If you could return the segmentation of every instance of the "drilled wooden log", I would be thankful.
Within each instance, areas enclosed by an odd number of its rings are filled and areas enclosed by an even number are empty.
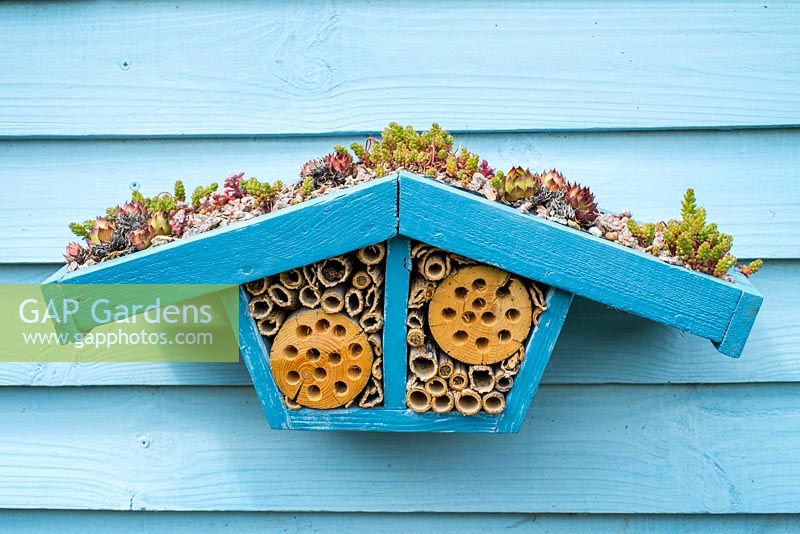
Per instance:
[[[422,329],[424,326],[424,315],[421,309],[409,309],[407,312],[407,317],[406,324],[409,329]]]
[[[422,277],[414,274],[411,279],[408,306],[413,309],[422,307],[431,300],[435,292],[436,286]]]
[[[471,416],[476,414],[481,410],[482,404],[482,399],[480,394],[470,389],[464,389],[464,390],[456,392],[454,401],[456,410],[464,415]]]
[[[383,376],[383,365],[382,367],[383,359],[376,356],[374,360],[372,365],[371,372],[372,377],[378,380],[382,380]]]
[[[345,301],[344,297],[345,293],[345,286],[342,285],[326,289],[322,294],[320,300],[320,307],[326,312],[332,314],[340,312],[344,309]]]
[[[368,335],[368,339],[373,349],[375,356],[383,356],[383,346],[382,339],[380,335],[376,333],[372,333]]]
[[[317,277],[320,283],[325,287],[330,288],[346,282],[350,275],[353,268],[353,262],[351,258],[347,256],[337,256],[319,262],[317,270]]]
[[[385,257],[386,253],[386,248],[384,244],[378,244],[370,246],[357,250],[357,257],[364,265],[377,265],[381,263]]]
[[[490,392],[494,389],[495,383],[494,373],[491,367],[484,365],[471,365],[468,372],[470,388],[481,394]]]
[[[425,279],[432,282],[437,282],[447,277],[451,271],[451,261],[449,255],[443,251],[432,251],[422,257],[419,266],[419,270]]]
[[[357,323],[344,314],[327,314],[322,309],[310,310],[302,309],[286,319],[273,342],[269,358],[271,371],[277,387],[294,402],[306,407],[323,409],[343,406],[357,397],[363,390],[370,378],[373,354],[366,336]]]
[[[370,287],[373,283],[372,279],[366,270],[359,270],[353,274],[351,281],[352,286],[357,289],[365,290]]]
[[[425,342],[425,336],[424,331],[420,328],[413,328],[407,330],[407,344],[412,347],[421,347]]]
[[[411,372],[423,382],[433,378],[437,372],[438,364],[435,347],[430,343],[426,343],[423,347],[412,347],[409,354],[409,368]]]
[[[381,382],[372,377],[361,395],[358,405],[362,408],[370,408],[382,404],[384,399],[383,388]]]
[[[500,392],[504,393],[509,391],[513,387],[514,381],[514,377],[516,374],[516,372],[507,371],[501,368],[495,372],[495,389]]]
[[[448,380],[448,383],[451,389],[455,391],[459,391],[464,389],[468,386],[469,380],[467,366],[460,362],[454,362],[453,370],[451,375]]]
[[[364,296],[361,290],[351,287],[346,292],[344,297],[345,311],[349,316],[354,317],[360,314],[364,311]]]
[[[298,303],[298,291],[294,289],[290,289],[279,283],[273,283],[268,288],[268,293],[270,297],[275,305],[287,309],[292,309],[296,307]]]
[[[384,321],[382,312],[376,311],[370,311],[361,315],[359,322],[365,333],[370,334],[379,332],[383,327]]]
[[[454,371],[454,361],[447,355],[441,351],[437,351],[438,361],[438,370],[437,372],[438,376],[446,380],[450,378]]]
[[[316,308],[320,305],[321,293],[319,289],[316,285],[306,284],[298,291],[298,299],[301,305],[308,308]]]
[[[431,403],[431,410],[436,413],[439,414],[447,413],[453,410],[454,406],[454,395],[451,391],[446,391],[443,395],[436,397],[432,398]]]
[[[487,393],[482,396],[481,403],[483,410],[490,415],[496,415],[501,413],[504,411],[506,404],[505,396],[501,393],[497,391],[493,391]]]
[[[263,319],[271,313],[273,309],[273,303],[268,294],[260,294],[260,295],[253,297],[248,304],[248,309],[251,317],[255,320]]]
[[[440,283],[435,292],[428,309],[428,323],[432,336],[440,347],[452,357],[467,364],[491,364],[503,360],[518,350],[524,344],[531,329],[531,300],[527,288],[519,279],[491,266],[477,265],[460,269]]]
[[[447,390],[447,382],[443,379],[437,376],[433,377],[424,382],[424,387],[427,392],[433,397],[437,397],[445,394]]]
[[[257,325],[259,332],[262,336],[270,337],[276,335],[283,324],[286,317],[287,311],[280,309],[273,309],[266,317],[258,321]]]
[[[298,289],[305,284],[305,279],[301,269],[291,269],[291,270],[283,272],[279,274],[279,279],[280,283],[284,285],[288,289]]]
[[[408,407],[415,412],[420,413],[424,413],[430,410],[431,406],[431,398],[429,393],[424,388],[421,382],[419,382],[414,376],[408,380],[406,394],[406,402]]]
[[[245,291],[252,296],[259,296],[265,294],[267,290],[268,286],[270,282],[269,278],[263,278],[245,283]]]

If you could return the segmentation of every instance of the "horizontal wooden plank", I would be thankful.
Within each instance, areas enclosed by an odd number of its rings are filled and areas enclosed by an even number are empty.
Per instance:
[[[742,358],[734,360],[720,356],[706,340],[576,297],[543,379],[544,383],[686,383],[800,382],[800,312],[796,304],[800,299],[800,285],[792,282],[800,278],[800,261],[768,261],[754,279],[766,298]],[[201,364],[181,363],[141,364],[119,363],[2,363],[0,367],[0,386],[26,385],[39,386],[123,385],[251,385],[250,379],[242,364],[211,363]],[[47,270],[47,266],[1,266],[0,283],[20,283],[38,280]]]
[[[65,274],[48,282],[69,284],[240,284],[384,241],[396,234],[397,222],[397,186],[395,177],[387,177],[297,204],[267,215],[149,249],[90,267]]]
[[[400,173],[400,234],[481,261],[558,288],[717,342],[720,352],[736,357],[740,355],[761,303],[761,295],[748,284],[734,284],[661,261],[649,255],[542,218],[524,214],[466,191],[447,186],[432,179]],[[741,314],[737,311],[745,293],[751,300],[750,312]]]
[[[443,534],[457,534],[500,531],[507,529],[522,533],[545,532],[552,534],[570,534],[631,531],[646,534],[694,534],[698,532],[754,532],[791,533],[800,529],[800,515],[711,515],[525,514],[425,513],[383,514],[379,513],[271,512],[169,512],[148,513],[134,512],[36,510],[0,510],[0,528],[12,532],[49,533],[56,528],[60,534],[84,534],[90,530],[111,534],[150,532],[166,532],[181,534],[228,532],[325,532],[329,533],[378,532],[389,534],[405,534],[409,532],[435,532]]]
[[[231,4],[208,1],[165,3],[152,0],[128,5],[115,3],[0,5],[4,44],[0,56],[0,136],[274,134],[377,130],[393,119],[422,126],[435,120],[454,130],[714,127],[723,126],[800,124],[800,84],[791,61],[800,51],[800,5],[756,2],[650,2],[522,3],[406,2],[387,5],[357,0],[338,2],[248,2]]]
[[[676,217],[684,188],[695,187],[699,199],[722,229],[735,235],[734,252],[743,257],[800,258],[800,210],[800,189],[791,185],[800,181],[800,130],[745,130],[741,131],[458,135],[456,139],[503,169],[522,162],[534,169],[556,166],[570,178],[591,185],[603,207],[612,211],[630,208],[643,220]],[[129,181],[138,180],[148,195],[171,189],[174,179],[183,178],[188,187],[220,179],[234,170],[263,178],[295,181],[302,162],[329,151],[334,144],[347,144],[359,136],[313,138],[209,140],[29,141],[22,142],[0,141],[0,175],[13,184],[16,194],[0,197],[0,262],[60,262],[65,243],[74,238],[67,229],[67,222],[87,219],[130,197]],[[31,198],[36,202],[17,202],[15,198]]]
[[[251,388],[63,388],[45,392],[34,388],[7,388],[0,398],[0,507],[128,510],[375,511],[687,513],[797,513],[800,509],[800,464],[796,452],[800,447],[800,390],[787,384],[712,386],[542,386],[520,435],[368,434],[270,431]]]

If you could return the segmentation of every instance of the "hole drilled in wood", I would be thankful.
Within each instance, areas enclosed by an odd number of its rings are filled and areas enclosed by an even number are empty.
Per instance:
[[[354,343],[349,346],[349,353],[351,358],[357,358],[363,353],[364,349],[363,345],[356,343]]]
[[[297,336],[302,337],[307,337],[311,335],[312,333],[312,329],[310,326],[306,325],[299,325],[296,330]]]
[[[486,326],[493,326],[497,320],[497,318],[494,313],[488,311],[481,314],[481,322]]]
[[[283,350],[283,356],[289,359],[292,359],[298,356],[298,350],[295,346],[291,345],[287,345]]]
[[[472,288],[477,291],[482,291],[486,288],[487,284],[486,280],[482,278],[478,278],[474,280],[472,284]]]
[[[331,365],[337,365],[341,364],[342,360],[342,355],[337,352],[331,352],[328,357],[328,360]]]
[[[313,401],[317,401],[321,399],[322,395],[319,386],[315,385],[308,386],[307,392],[308,398]]]
[[[469,292],[467,288],[465,287],[459,287],[455,289],[455,295],[456,299],[461,300],[465,300]]]
[[[498,332],[498,340],[502,343],[507,343],[511,341],[512,337],[511,333],[509,330],[503,329]]]
[[[348,389],[348,385],[345,382],[341,381],[336,381],[334,384],[334,391],[336,395],[342,395],[346,394]]]
[[[447,307],[442,310],[442,314],[443,318],[447,320],[451,320],[455,318],[456,317],[456,313],[455,309]]]
[[[489,342],[488,338],[484,337],[480,337],[476,339],[476,345],[479,351],[487,351],[489,347]]]
[[[346,330],[343,326],[339,325],[337,325],[333,327],[332,332],[334,336],[339,337],[344,337],[346,334]]]
[[[506,315],[507,320],[513,323],[517,322],[520,318],[521,314],[520,311],[514,308],[511,308],[506,311],[505,317]]]
[[[327,319],[323,318],[323,319],[318,320],[315,325],[316,330],[322,332],[327,331],[330,327],[330,321]]]
[[[469,338],[469,334],[463,330],[457,330],[453,335],[453,339],[456,344],[466,344]]]
[[[322,367],[318,367],[314,369],[314,378],[318,380],[324,380],[326,379],[328,374],[326,370]]]
[[[348,376],[352,379],[357,379],[362,375],[363,371],[361,367],[354,365],[349,367],[347,372]]]
[[[468,324],[474,322],[476,318],[476,314],[474,312],[470,311],[465,311],[462,315],[461,319],[463,322]]]
[[[286,379],[289,384],[294,385],[300,382],[301,377],[299,372],[292,370],[287,373],[287,375]]]
[[[306,358],[310,361],[314,362],[318,360],[320,358],[321,354],[318,348],[313,347],[306,350]]]

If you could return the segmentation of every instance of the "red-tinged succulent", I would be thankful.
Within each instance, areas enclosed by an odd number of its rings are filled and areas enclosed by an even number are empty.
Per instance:
[[[501,181],[501,191],[502,199],[507,202],[512,203],[522,199],[532,197],[536,191],[536,181],[534,175],[528,170],[517,166],[510,169],[503,177]]]
[[[244,193],[241,188],[241,182],[245,174],[243,173],[233,173],[227,176],[224,183],[223,192],[225,200],[229,201],[243,197]]]
[[[127,202],[119,208],[119,213],[130,216],[138,216],[147,214],[147,208],[141,203],[137,201],[133,201],[131,202]]]
[[[114,231],[116,230],[114,223],[105,217],[98,217],[94,223],[88,238],[89,242],[95,245],[107,244],[112,241]]]
[[[563,199],[573,208],[577,222],[584,226],[590,226],[597,218],[599,214],[595,198],[588,187],[584,187],[577,183],[573,184],[567,184]]]
[[[169,224],[171,228],[171,236],[180,237],[190,222],[189,215],[193,212],[192,208],[185,203],[178,202],[179,209],[173,211],[170,216]]]
[[[80,243],[75,242],[71,242],[66,246],[66,250],[64,256],[66,263],[69,263],[73,261],[79,261],[85,253],[85,250]]]
[[[129,239],[132,246],[137,250],[143,250],[147,248],[151,245],[153,235],[150,228],[141,228],[132,232],[131,233]]]
[[[489,163],[484,158],[481,162],[478,168],[478,172],[480,172],[487,180],[491,180],[495,175],[495,169],[489,165]]]
[[[353,163],[353,158],[349,153],[343,152],[335,152],[324,157],[324,162],[330,169],[334,173],[343,173],[349,170]]]
[[[552,191],[558,191],[563,190],[566,186],[564,176],[555,169],[546,172],[539,176],[538,180],[540,185]]]
[[[159,212],[150,217],[148,224],[148,231],[152,236],[161,235],[169,235],[172,233],[172,229],[169,223],[169,220],[166,214],[162,212]]]

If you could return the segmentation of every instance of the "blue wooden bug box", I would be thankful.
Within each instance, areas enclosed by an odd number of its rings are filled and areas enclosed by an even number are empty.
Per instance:
[[[662,262],[648,255],[574,229],[516,211],[508,207],[427,178],[399,173],[340,191],[257,218],[70,273],[59,272],[48,280],[49,284],[101,283],[178,284],[241,284],[239,304],[239,347],[270,426],[282,429],[403,431],[514,432],[519,430],[536,391],[575,294],[711,340],[722,354],[739,356],[761,305],[762,297],[745,278],[737,275],[733,283]],[[453,411],[412,409],[409,398],[409,311],[414,261],[412,250],[418,244],[458,256],[463,262],[501,271],[540,288],[542,313],[519,342],[523,348],[513,372],[514,384],[503,392],[503,411],[470,415]],[[287,386],[278,384],[271,363],[271,343],[256,322],[245,285],[377,244],[385,253],[381,265],[382,296],[374,299],[381,312],[382,328],[374,330],[371,346],[375,352],[369,362],[381,357],[381,370],[372,374],[382,401],[366,408],[351,404],[330,409],[317,409],[288,400]],[[288,372],[291,380],[326,385],[331,367],[324,368],[305,365],[309,352],[298,355],[296,346],[283,344],[304,366]],[[332,348],[321,357],[336,360],[325,365],[339,365],[343,357]],[[320,334],[309,326],[292,323],[292,328],[307,328],[308,340]],[[484,331],[489,331],[493,313],[483,312]],[[475,299],[476,308],[490,305],[483,300]],[[328,329],[331,323],[324,319],[321,329]],[[291,323],[281,315],[282,328]],[[80,329],[90,329],[92,324],[79,324]],[[453,393],[459,399],[464,390]]]

